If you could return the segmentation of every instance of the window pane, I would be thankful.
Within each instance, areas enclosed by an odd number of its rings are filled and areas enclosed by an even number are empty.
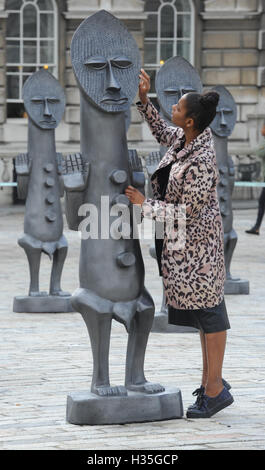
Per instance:
[[[161,42],[161,53],[160,60],[163,60],[165,63],[165,61],[173,56],[173,41],[165,41]]]
[[[22,84],[23,87],[26,81],[30,76],[32,74],[27,74],[29,75],[23,75],[22,80],[23,83]]]
[[[191,19],[190,15],[178,15],[177,20],[177,37],[181,38],[182,37],[189,38],[191,34]]]
[[[149,37],[156,38],[157,36],[157,26],[158,16],[156,15],[149,15],[147,20],[145,22],[145,37]]]
[[[7,41],[6,49],[7,57],[7,63],[20,63],[20,45],[19,41]]]
[[[35,72],[36,70],[36,66],[25,66],[27,67],[23,67],[23,73],[30,74]]]
[[[178,41],[177,48],[177,55],[179,55],[183,57],[187,60],[189,61],[190,59],[190,41]]]
[[[40,17],[40,37],[54,37],[54,15],[52,14],[41,14]]]
[[[22,0],[6,0],[5,9],[8,10],[17,10],[17,9],[19,10],[22,4]]]
[[[53,63],[54,61],[54,46],[53,41],[40,41],[40,63],[44,64],[49,63]]]
[[[150,83],[151,87],[150,88],[150,92],[148,93],[156,93],[155,86],[155,81],[156,73],[157,69],[148,69],[147,67],[146,71],[147,73],[150,77]]]
[[[145,11],[157,11],[160,5],[160,0],[146,0],[145,3]]]
[[[164,6],[161,11],[161,37],[174,37],[174,9],[170,6]]]
[[[144,59],[146,64],[156,64],[157,62],[157,52],[156,54],[157,48],[157,43],[153,41],[147,42],[145,42],[144,53]]]
[[[24,104],[22,103],[7,103],[7,118],[20,118],[25,117],[25,111]]]
[[[37,5],[38,5],[40,10],[45,10],[43,11],[50,10],[54,10],[53,4],[51,0],[39,0],[37,1]]]
[[[36,41],[24,41],[23,46],[23,63],[36,63],[37,59],[37,50]]]
[[[7,20],[7,37],[20,37],[20,19],[19,14],[15,13],[9,13]]]
[[[175,0],[175,5],[178,11],[191,11],[190,4],[189,0]]]
[[[24,8],[23,15],[23,36],[26,37],[37,37],[37,12],[35,7],[31,5],[29,5]]]
[[[6,72],[9,73],[9,72],[13,72],[18,73],[20,69],[20,67],[18,66],[7,66]]]
[[[10,99],[19,99],[19,76],[17,75],[7,75],[7,98]]]

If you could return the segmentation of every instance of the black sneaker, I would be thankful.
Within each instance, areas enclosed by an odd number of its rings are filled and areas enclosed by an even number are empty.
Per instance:
[[[206,395],[202,395],[198,398],[198,402],[196,406],[190,409],[188,409],[186,414],[187,418],[209,418],[215,414],[233,403],[234,399],[228,390],[224,387],[220,394],[215,397],[210,397]]]
[[[222,382],[224,386],[227,390],[230,390],[231,389],[231,385],[224,379],[222,379]]]
[[[199,397],[205,393],[205,387],[201,385],[201,387],[196,389],[192,394],[193,396],[197,396],[197,398],[194,404],[189,406],[188,409],[191,409],[197,406],[198,400],[201,398]],[[229,390],[231,389],[231,385],[224,379],[222,379],[222,382],[224,386],[227,390]]]
[[[259,232],[259,228],[258,230],[255,226],[250,229],[248,230],[245,230],[246,233],[251,234],[259,235],[260,234]]]
[[[205,387],[201,385],[201,387],[196,389],[192,394],[193,396],[197,396],[197,398],[194,404],[189,406],[188,409],[188,410],[192,409],[197,406],[199,401],[201,398],[201,396],[203,396],[205,392]]]

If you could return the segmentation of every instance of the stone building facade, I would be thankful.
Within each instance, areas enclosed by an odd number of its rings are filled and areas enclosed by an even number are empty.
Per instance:
[[[26,77],[39,67],[47,67],[58,78],[66,92],[66,107],[64,119],[56,132],[57,150],[66,153],[78,151],[80,135],[79,122],[79,93],[71,67],[70,46],[72,36],[77,27],[83,19],[101,9],[108,10],[124,22],[135,38],[142,55],[142,64],[154,79],[156,71],[166,59],[173,55],[182,55],[194,65],[200,74],[205,90],[219,84],[225,85],[234,96],[238,109],[237,122],[233,133],[229,140],[230,153],[241,160],[260,139],[260,130],[265,117],[265,0],[69,0],[0,0],[0,181],[13,181],[13,158],[20,152],[26,151],[27,139],[27,119],[24,114],[21,99],[21,90]],[[158,148],[145,124],[141,120],[134,106],[132,105],[128,133],[129,147],[138,149],[140,155],[144,156]],[[12,201],[12,189],[8,188],[0,189],[0,206]],[[155,90],[152,89],[151,97],[155,102]],[[35,15],[37,27],[31,17],[31,13]]]

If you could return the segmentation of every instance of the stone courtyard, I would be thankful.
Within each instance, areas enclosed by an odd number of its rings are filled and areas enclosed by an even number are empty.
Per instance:
[[[186,450],[265,449],[265,428],[265,287],[265,227],[259,237],[245,234],[245,229],[251,226],[256,216],[256,208],[234,210],[234,227],[238,235],[238,241],[232,263],[232,276],[250,280],[250,295],[226,296],[226,303],[231,325],[228,338],[223,375],[231,384],[234,404],[209,419],[201,420],[184,419],[136,424],[97,426],[79,426],[68,424],[65,419],[67,394],[72,391],[89,389],[92,370],[92,358],[89,340],[84,322],[78,313],[58,314],[34,314],[12,313],[13,295],[22,295],[27,292],[29,279],[27,262],[24,252],[17,244],[18,235],[23,231],[23,207],[0,209],[0,284],[1,288],[0,317],[1,338],[0,448],[5,450],[48,449],[112,450],[116,449],[143,450],[182,449]],[[200,385],[201,371],[200,341],[198,333],[151,333],[147,349],[145,369],[147,379],[179,387],[182,393],[184,412],[193,401],[192,391]],[[111,344],[110,363],[111,383],[123,385],[127,340],[127,335],[123,326],[113,321]],[[78,233],[64,229],[69,243],[69,249],[63,273],[62,289],[73,292],[78,285],[78,265],[80,241]],[[141,240],[146,269],[146,286],[151,293],[159,311],[162,291],[155,260],[149,256],[150,240]],[[43,291],[48,289],[51,265],[48,257],[42,256],[40,286]]]

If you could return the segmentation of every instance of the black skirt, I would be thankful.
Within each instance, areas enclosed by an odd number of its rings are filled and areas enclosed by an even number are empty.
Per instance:
[[[222,302],[218,305],[214,307],[209,307],[191,310],[192,309],[176,309],[172,306],[168,306],[168,321],[170,324],[193,327],[205,333],[213,333],[222,331],[230,329],[230,325],[228,317],[225,303],[225,299],[223,298]]]

